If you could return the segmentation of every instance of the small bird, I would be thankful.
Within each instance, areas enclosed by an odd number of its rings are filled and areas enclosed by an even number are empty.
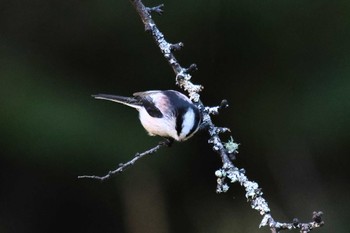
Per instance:
[[[107,100],[123,104],[129,106],[138,110],[141,123],[150,136],[154,136],[157,135],[168,139],[170,144],[175,140],[178,141],[184,141],[193,136],[198,130],[202,120],[202,117],[200,111],[191,101],[188,97],[178,91],[170,90],[151,90],[153,91],[138,92],[133,94],[133,97],[127,97],[114,95],[102,94],[92,95],[94,98],[99,99]]]

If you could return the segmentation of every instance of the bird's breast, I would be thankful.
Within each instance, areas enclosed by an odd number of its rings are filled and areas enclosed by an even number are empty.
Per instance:
[[[175,128],[175,118],[173,119],[164,117],[160,118],[157,118],[150,116],[144,108],[139,109],[139,118],[141,122],[141,123],[147,132],[152,136],[156,135],[164,137],[170,137],[175,139],[175,140],[179,141],[179,137]]]

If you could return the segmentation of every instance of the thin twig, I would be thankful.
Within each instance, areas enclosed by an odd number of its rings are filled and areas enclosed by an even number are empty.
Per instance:
[[[157,152],[160,148],[166,146],[170,146],[166,143],[162,142],[156,146],[144,152],[140,153],[136,153],[133,159],[129,160],[128,162],[119,164],[119,166],[114,170],[109,171],[107,175],[102,176],[90,175],[86,175],[78,176],[78,179],[96,179],[102,181],[109,179],[112,176],[118,173],[120,173],[124,171],[126,169],[131,166],[139,159],[147,155],[153,154],[153,153]]]
[[[147,11],[150,13],[154,12],[158,14],[158,15],[162,15],[164,13],[163,6],[164,8],[164,4],[161,4],[155,7],[146,7]]]

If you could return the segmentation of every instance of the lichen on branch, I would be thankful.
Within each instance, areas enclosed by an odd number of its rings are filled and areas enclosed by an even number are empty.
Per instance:
[[[263,197],[263,193],[257,182],[251,181],[246,175],[244,169],[240,169],[235,166],[233,162],[238,151],[238,144],[232,138],[227,142],[223,142],[219,135],[230,131],[227,127],[218,127],[212,123],[211,115],[217,115],[221,109],[228,106],[227,101],[223,101],[219,106],[213,107],[207,107],[201,102],[199,92],[203,90],[203,86],[191,83],[191,73],[198,69],[194,63],[187,68],[183,68],[179,63],[174,55],[173,51],[179,50],[185,46],[181,42],[172,44],[167,42],[164,36],[158,28],[152,18],[151,13],[155,12],[160,15],[164,12],[164,4],[154,7],[145,7],[141,0],[129,0],[135,8],[144,24],[146,31],[150,33],[164,57],[172,68],[175,74],[176,83],[179,87],[188,92],[190,98],[198,107],[201,111],[203,116],[203,123],[201,128],[207,131],[210,137],[208,143],[212,145],[212,149],[220,155],[223,166],[215,172],[217,179],[217,193],[226,192],[229,188],[229,183],[238,182],[241,186],[245,188],[246,193],[246,197],[252,208],[258,211],[263,217],[259,227],[268,226],[273,233],[283,230],[300,229],[300,232],[305,233],[323,225],[322,216],[323,212],[315,211],[311,222],[307,223],[299,223],[299,220],[291,223],[281,223],[274,220],[267,202]]]

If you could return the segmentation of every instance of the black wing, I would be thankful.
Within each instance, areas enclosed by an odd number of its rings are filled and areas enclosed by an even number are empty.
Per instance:
[[[162,112],[156,107],[154,102],[153,101],[151,97],[147,96],[135,96],[135,98],[142,102],[143,105],[149,115],[156,118],[162,118],[163,116]]]

